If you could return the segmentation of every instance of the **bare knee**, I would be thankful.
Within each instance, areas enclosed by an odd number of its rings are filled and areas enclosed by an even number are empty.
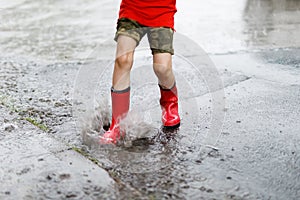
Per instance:
[[[158,77],[168,76],[168,74],[172,73],[172,59],[171,54],[167,53],[161,53],[157,54],[154,54],[153,59],[153,67],[155,72]]]
[[[154,63],[154,67],[153,65],[155,73],[155,74],[160,77],[163,76],[170,74],[172,72],[172,68],[171,64],[162,64]]]
[[[126,71],[130,71],[132,67],[133,61],[133,53],[129,52],[131,53],[126,53],[117,57],[115,61],[115,66],[119,69]]]

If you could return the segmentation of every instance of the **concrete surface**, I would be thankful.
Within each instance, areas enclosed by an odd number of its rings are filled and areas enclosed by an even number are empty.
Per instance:
[[[28,122],[20,121],[16,115],[1,105],[1,116],[0,123],[1,131],[0,152],[1,150],[0,160],[1,164],[0,169],[1,186],[0,193],[0,199],[80,199],[95,199],[99,198],[104,199],[116,198],[117,192],[117,187],[113,179],[109,176],[107,172],[78,153],[73,151],[71,147],[55,139],[38,129]]]
[[[89,141],[82,137],[83,122],[88,122],[96,131],[106,115],[107,105],[100,104],[100,112],[96,113],[96,120],[90,113],[86,118],[87,108],[93,108],[96,101],[104,101],[108,99],[110,83],[112,57],[115,45],[112,40],[119,4],[118,0],[110,1],[74,0],[36,2],[31,0],[0,1],[0,113],[0,178],[1,182],[0,199],[230,199],[300,199],[300,126],[298,122],[300,115],[300,40],[298,36],[300,31],[300,3],[296,0],[233,0],[221,2],[217,0],[196,3],[192,0],[177,1],[176,27],[178,33],[186,36],[189,40],[180,40],[179,49],[175,50],[174,66],[180,97],[180,111],[182,118],[182,125],[175,135],[159,131],[160,121],[156,80],[151,68],[151,57],[148,50],[140,46],[136,54],[135,66],[132,73],[132,107],[142,107],[144,118],[151,122],[151,137],[155,137],[155,142],[143,143],[129,148],[96,146],[97,141],[91,137]],[[200,66],[192,66],[190,62],[200,58]]]

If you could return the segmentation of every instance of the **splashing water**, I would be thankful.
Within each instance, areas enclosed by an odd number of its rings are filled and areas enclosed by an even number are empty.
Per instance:
[[[96,108],[93,112],[88,112],[87,117],[83,118],[81,123],[83,124],[81,129],[82,135],[83,144],[84,144],[91,148],[99,146],[99,141],[100,135],[104,134],[105,130],[109,125],[109,121],[110,117],[108,104],[106,100],[102,102],[98,102],[98,106]]]
[[[129,112],[125,118],[120,122],[120,130],[126,133],[125,137],[122,138],[118,143],[119,146],[130,147],[134,145],[139,145],[142,143],[150,143],[157,134],[158,133],[158,129],[152,125],[145,122],[141,111],[134,110]],[[109,127],[110,120],[111,116],[110,115],[108,103],[106,102],[100,102],[96,109],[95,108],[94,113],[89,113],[87,117],[83,120],[82,133],[83,143],[91,148],[93,147],[97,147],[101,144],[99,142],[101,137]]]
[[[124,138],[121,142],[122,143],[123,143],[125,147],[129,147],[135,144],[137,144],[137,141],[149,141],[153,138],[154,138],[157,133],[157,128],[150,124],[145,122],[143,119],[141,112],[136,111],[132,111],[127,114],[127,116],[120,123],[120,128],[122,132],[123,130],[126,134]]]

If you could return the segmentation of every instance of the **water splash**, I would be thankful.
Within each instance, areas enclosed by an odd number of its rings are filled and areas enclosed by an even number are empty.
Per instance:
[[[127,132],[124,138],[121,142],[125,147],[130,147],[133,145],[138,144],[143,141],[143,142],[147,141],[150,142],[152,138],[154,138],[157,133],[157,128],[150,124],[145,122],[144,119],[143,115],[141,112],[134,110],[135,111],[130,111],[127,115],[120,123],[120,127],[121,131]]]
[[[120,130],[126,133],[125,137],[118,141],[118,146],[131,147],[134,145],[139,145],[147,143],[151,143],[151,142],[158,132],[157,128],[150,124],[145,122],[143,115],[141,111],[134,110],[129,112],[125,118],[120,122]],[[83,143],[90,148],[98,147],[102,144],[99,143],[101,137],[105,132],[108,129],[111,117],[110,115],[109,108],[107,101],[103,101],[105,102],[100,102],[96,109],[92,113],[90,112],[87,117],[83,120],[82,133]]]
[[[109,125],[110,114],[109,113],[109,107],[107,101],[105,100],[106,101],[98,102],[98,105],[93,112],[88,112],[86,117],[83,118],[81,123],[83,124],[81,129],[82,137],[83,144],[87,145],[90,149],[91,148],[99,146],[99,141],[100,135],[104,134],[105,130]]]

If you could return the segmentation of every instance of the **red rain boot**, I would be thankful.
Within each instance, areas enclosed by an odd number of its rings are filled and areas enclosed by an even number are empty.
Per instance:
[[[126,89],[121,91],[114,90],[113,87],[111,91],[112,107],[112,122],[109,129],[102,137],[100,143],[105,144],[116,144],[117,142],[120,138],[125,136],[125,133],[121,132],[120,131],[119,123],[122,118],[124,118],[127,113],[129,109],[130,97],[130,86]]]
[[[160,104],[162,109],[162,122],[164,127],[169,128],[176,128],[180,126],[180,118],[178,112],[178,102],[177,89],[175,83],[174,86],[170,89],[166,89],[162,88],[159,84],[161,96],[160,100]]]

